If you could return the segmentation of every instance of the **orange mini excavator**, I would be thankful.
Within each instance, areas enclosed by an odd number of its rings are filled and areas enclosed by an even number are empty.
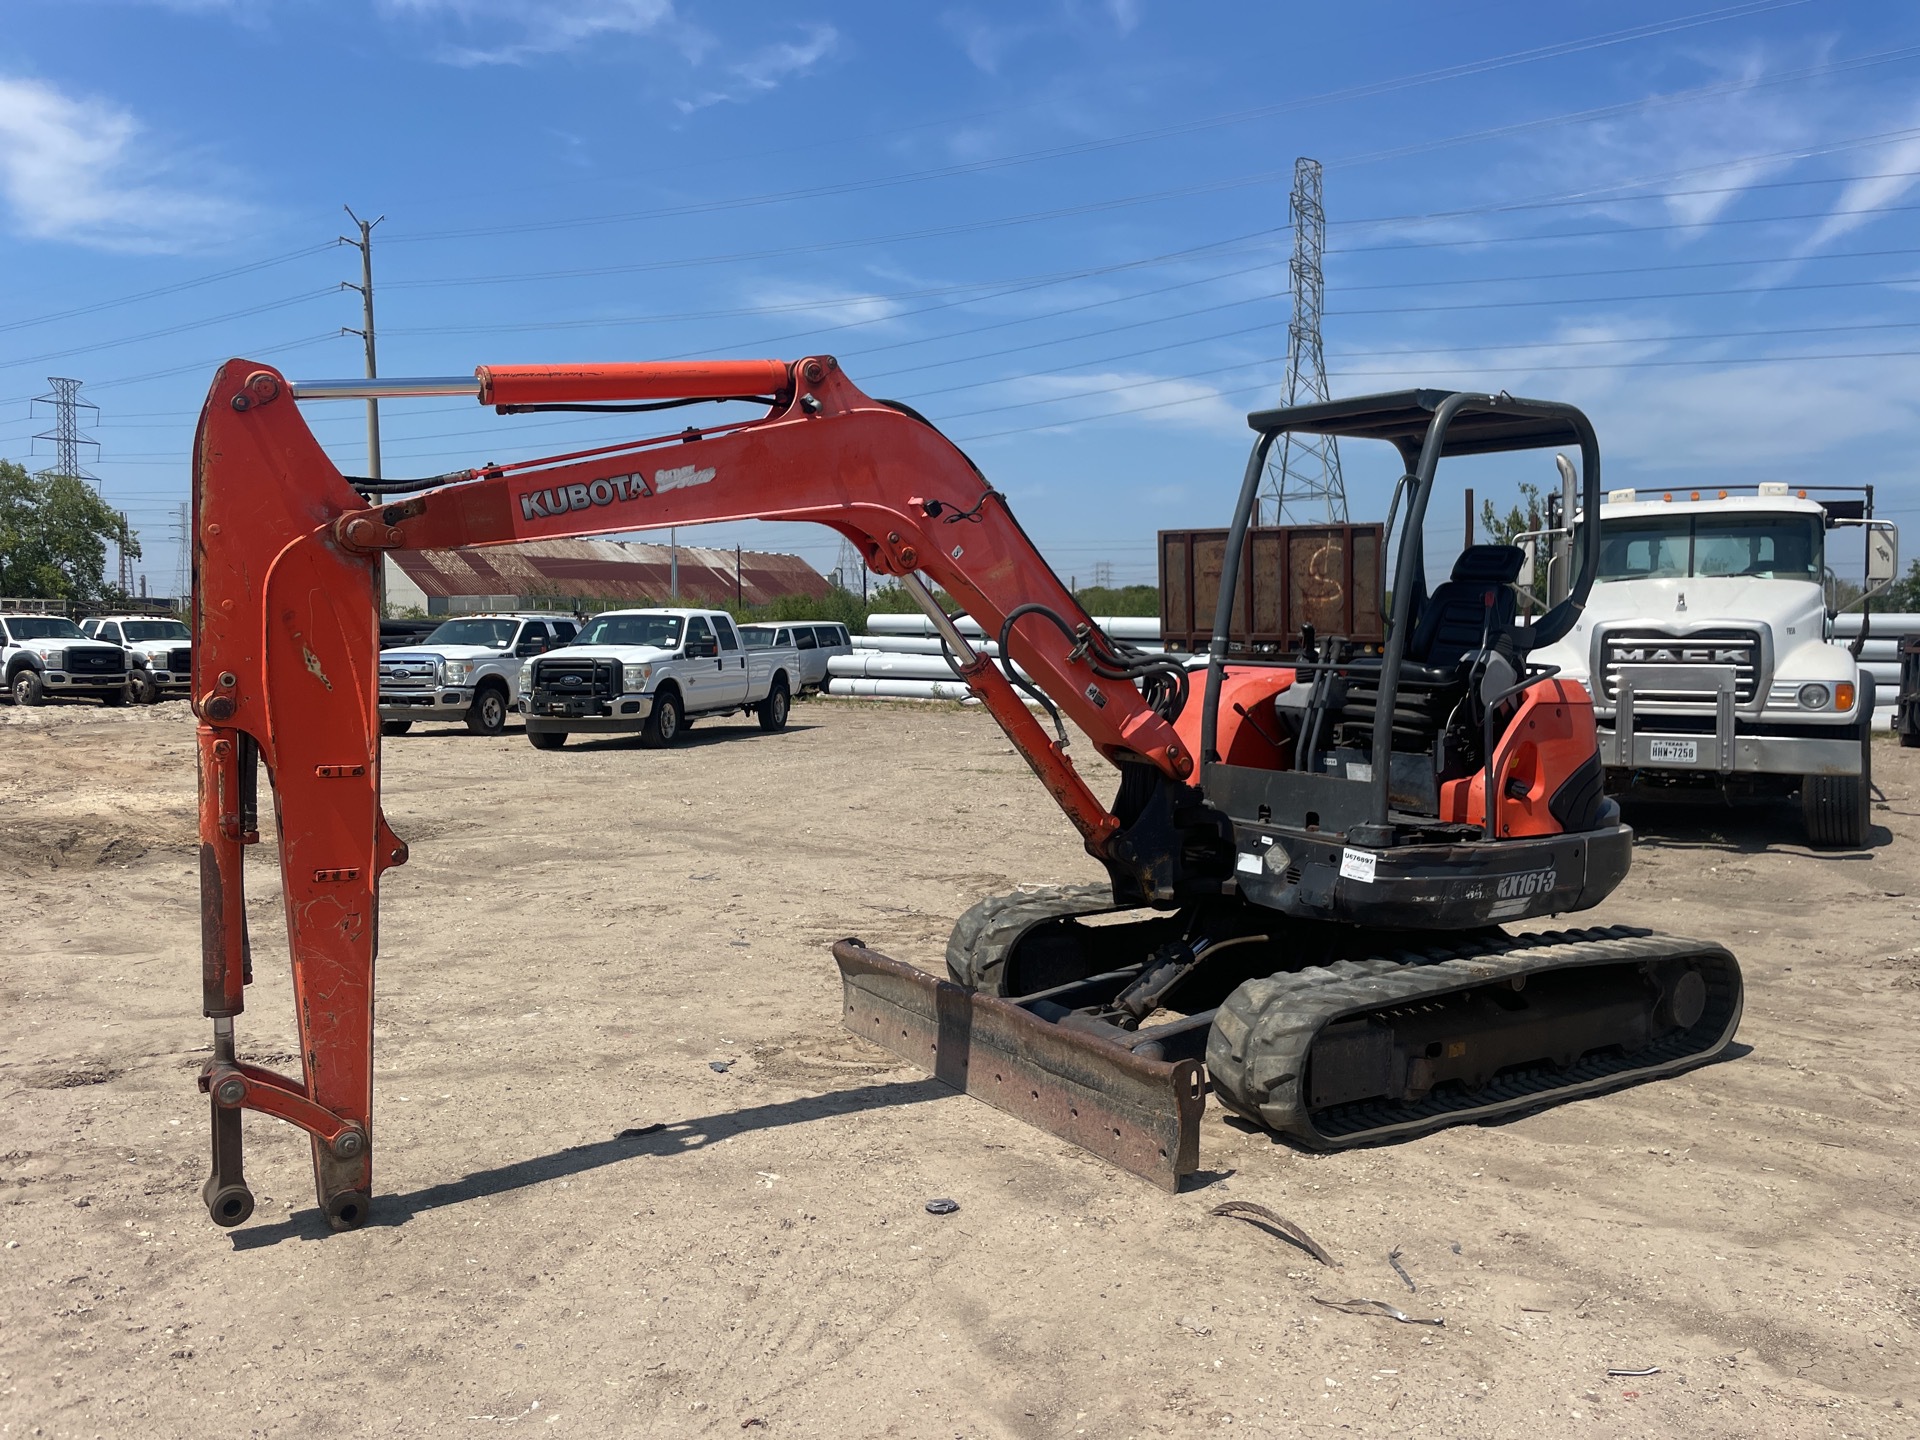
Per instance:
[[[1513,932],[1499,927],[1595,906],[1627,873],[1633,837],[1603,794],[1590,697],[1528,654],[1572,629],[1592,579],[1596,530],[1586,531],[1571,596],[1529,623],[1516,618],[1517,549],[1473,545],[1430,587],[1421,530],[1442,458],[1536,447],[1578,450],[1588,514],[1597,512],[1600,459],[1591,424],[1570,405],[1424,390],[1259,413],[1228,539],[1213,640],[1204,664],[1140,652],[1105,635],[1074,601],[967,455],[910,408],[866,397],[828,356],[802,360],[484,368],[452,380],[293,383],[263,364],[229,361],[216,376],[194,442],[194,702],[199,728],[204,1010],[214,1023],[214,1055],[200,1078],[213,1110],[213,1170],[203,1194],[216,1224],[241,1224],[254,1206],[242,1170],[241,1113],[261,1110],[310,1133],[320,1206],[335,1229],[362,1224],[372,1202],[373,987],[379,876],[408,854],[381,814],[376,670],[378,569],[383,551],[492,544],[748,518],[811,521],[835,529],[919,602],[967,681],[1109,872],[1107,885],[1034,889],[981,901],[954,926],[945,981],[847,940],[836,946],[848,1025],[961,1088],[1172,1189],[1196,1164],[1205,1087],[1236,1113],[1312,1148],[1346,1147],[1512,1112],[1699,1065],[1727,1048],[1742,1010],[1739,967],[1723,947],[1626,928]],[[1386,534],[1397,555],[1384,646],[1305,634],[1285,655],[1234,645],[1234,595],[1268,450],[1286,432],[1386,440],[1404,459]],[[750,402],[749,418],[404,484],[342,477],[301,418],[302,399],[471,394],[502,411],[652,410],[705,401]],[[258,838],[257,772],[264,761],[274,796],[302,1061],[299,1080],[246,1062],[234,1033],[250,971],[242,856]],[[941,611],[921,575],[945,588],[1023,670],[1011,680]],[[1105,804],[1068,759],[1063,715],[1119,773],[1116,799]],[[573,700],[609,715],[630,701],[613,677]],[[1050,730],[1015,685],[1053,712]]]

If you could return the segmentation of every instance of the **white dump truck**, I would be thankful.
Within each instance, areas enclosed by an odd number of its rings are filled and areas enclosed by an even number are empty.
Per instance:
[[[798,654],[792,645],[749,648],[724,612],[668,608],[607,611],[591,618],[568,648],[526,663],[519,674],[520,705],[529,741],[538,749],[558,749],[570,734],[638,733],[647,746],[673,745],[695,717],[741,712],[756,714],[762,730],[777,731],[786,727],[792,695],[799,689]]]
[[[1817,846],[1857,847],[1865,843],[1869,822],[1873,680],[1854,651],[1833,640],[1833,616],[1893,580],[1897,561],[1897,531],[1872,515],[1871,487],[1806,487],[1766,482],[1677,493],[1612,490],[1600,509],[1599,567],[1584,614],[1563,641],[1532,656],[1583,682],[1593,696],[1609,792],[1716,798],[1800,794],[1808,839]],[[1864,543],[1864,591],[1835,575],[1835,562]],[[1559,558],[1578,549],[1554,544],[1566,531],[1543,534]]]

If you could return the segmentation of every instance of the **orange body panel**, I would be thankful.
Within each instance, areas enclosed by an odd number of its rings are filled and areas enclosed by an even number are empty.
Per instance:
[[[1570,777],[1597,754],[1597,734],[1591,698],[1583,686],[1573,680],[1545,679],[1520,692],[1518,709],[1495,744],[1493,766],[1494,790],[1498,800],[1496,835],[1504,838],[1560,834],[1563,828],[1550,812],[1548,803]],[[1440,817],[1448,822],[1484,825],[1487,770],[1483,765],[1473,776],[1442,783]]]
[[[1284,735],[1273,711],[1273,698],[1293,686],[1297,673],[1290,669],[1227,666],[1224,675],[1215,743],[1223,763],[1251,768],[1286,769],[1293,763],[1291,742]],[[1199,754],[1201,721],[1204,708],[1195,694],[1176,721],[1174,729],[1191,754]],[[1196,689],[1205,680],[1202,672],[1193,672]]]

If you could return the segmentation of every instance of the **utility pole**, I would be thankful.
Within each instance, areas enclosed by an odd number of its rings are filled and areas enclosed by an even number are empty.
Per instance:
[[[740,544],[736,544],[736,608],[742,604],[742,552]]]
[[[184,610],[188,607],[191,594],[191,526],[189,505],[183,502],[177,507],[174,534],[177,547],[172,590],[172,595],[176,608]]]
[[[352,246],[360,251],[362,262],[362,282],[357,285],[350,281],[341,281],[341,288],[359,291],[363,301],[363,328],[358,330],[343,326],[342,333],[358,335],[364,340],[366,378],[377,378],[373,280],[371,256],[371,230],[385,219],[383,215],[371,221],[362,220],[347,206],[342,206],[359,229],[359,240],[341,236],[338,243]],[[382,475],[378,401],[370,397],[365,403],[367,408],[368,475],[377,481]]]
[[[123,510],[117,513],[120,521],[120,533],[117,541],[118,557],[118,574],[117,587],[123,599],[130,597],[133,583],[132,563],[127,551],[127,541],[130,534],[130,528],[127,513]]]
[[[677,545],[677,527],[670,527],[670,599],[677,603],[679,596],[679,559]]]

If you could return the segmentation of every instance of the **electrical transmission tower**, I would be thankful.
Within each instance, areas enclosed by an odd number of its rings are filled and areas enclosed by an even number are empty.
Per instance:
[[[858,592],[864,601],[868,593],[868,574],[863,557],[858,547],[850,540],[843,538],[831,580],[835,586],[850,593]]]
[[[54,429],[33,436],[34,441],[51,441],[55,446],[55,462],[37,473],[90,480],[98,491],[99,479],[80,465],[79,452],[84,445],[98,451],[98,443],[82,433],[79,412],[83,409],[99,414],[96,407],[77,398],[82,382],[72,378],[49,377],[51,393],[34,399],[32,404],[53,406]]]
[[[1284,405],[1292,406],[1330,399],[1322,342],[1323,285],[1322,264],[1326,220],[1322,204],[1322,167],[1315,159],[1297,158],[1289,208],[1294,240],[1290,269],[1291,312]],[[1348,513],[1337,443],[1332,437],[1284,434],[1270,458],[1262,498],[1265,523],[1346,523]]]

